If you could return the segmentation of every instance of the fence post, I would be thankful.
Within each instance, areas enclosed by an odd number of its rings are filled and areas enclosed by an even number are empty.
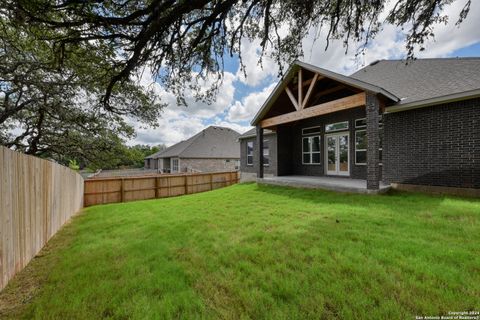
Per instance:
[[[185,175],[185,188],[184,186],[185,190],[185,194],[188,194],[188,177],[189,176]]]
[[[213,190],[213,174],[211,173],[209,174],[210,180],[210,190]]]
[[[121,182],[120,192],[121,194],[121,202],[124,202],[124,197],[125,199],[124,192],[124,180],[122,177]]]
[[[155,198],[158,198],[158,187],[159,189],[158,182],[158,177],[155,177]]]

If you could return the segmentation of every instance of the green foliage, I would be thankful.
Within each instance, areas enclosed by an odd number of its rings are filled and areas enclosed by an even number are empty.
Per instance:
[[[80,168],[76,160],[74,158],[73,160],[69,160],[69,165],[68,165],[70,169],[78,171]]]
[[[103,104],[104,91],[110,79],[116,72],[113,49],[109,44],[99,42],[94,45],[89,42],[61,47],[62,57],[56,56],[52,50],[56,50],[57,43],[52,39],[60,35],[63,31],[51,30],[36,26],[17,23],[14,17],[2,14],[0,18],[0,84],[0,144],[32,155],[51,158],[68,165],[68,159],[92,159],[97,152],[113,152],[118,142],[133,137],[133,127],[126,122],[126,116],[131,121],[137,121],[149,125],[155,125],[163,105],[159,103],[156,95],[136,81],[128,80],[117,84],[113,89],[109,105]],[[0,9],[7,4],[2,2]],[[101,149],[92,149],[96,146]]]
[[[322,36],[326,46],[332,39],[342,39],[346,47],[353,41],[367,46],[370,39],[375,36],[385,23],[403,27],[408,57],[413,58],[413,48],[422,49],[426,39],[433,37],[433,25],[448,21],[443,9],[453,0],[398,0],[390,5],[385,21],[379,20],[388,1],[272,0],[180,1],[106,0],[102,1],[2,0],[0,6],[0,143],[26,153],[63,161],[72,157],[95,162],[92,153],[118,153],[118,139],[127,139],[133,135],[133,128],[126,123],[126,118],[154,126],[163,106],[153,89],[143,85],[139,79],[144,72],[152,71],[155,80],[168,91],[176,95],[179,104],[185,104],[185,89],[191,91],[197,100],[212,102],[223,79],[224,55],[239,57],[241,69],[245,70],[242,59],[242,43],[259,39],[261,47],[260,63],[267,54],[276,61],[282,74],[284,65],[303,55],[301,41],[314,29],[317,37]],[[465,4],[457,22],[462,22],[467,16],[472,0],[464,0]],[[96,162],[118,165],[118,161],[105,159]],[[140,153],[129,155],[139,164]],[[205,80],[212,85],[205,89]]]
[[[0,297],[0,304],[9,301],[1,318],[55,319],[59,318],[82,319],[354,319],[412,319],[417,315],[445,315],[448,311],[477,310],[480,282],[478,245],[480,241],[480,201],[450,197],[442,197],[403,193],[379,196],[343,194],[331,192],[243,184],[209,192],[173,198],[99,206],[87,208],[49,242],[48,248],[12,281]]]
[[[95,152],[92,157],[86,158],[82,158],[81,165],[94,171],[98,169],[108,169],[131,168],[140,168],[144,166],[144,158],[160,150],[166,149],[164,145],[153,146],[145,145],[139,145],[129,146],[125,145],[123,141],[114,137],[110,137],[103,142],[110,144],[105,149],[102,143],[93,144]]]
[[[448,22],[443,10],[454,0],[337,1],[325,0],[237,0],[165,1],[115,0],[93,1],[13,0],[4,0],[1,8],[19,24],[27,24],[34,27],[57,45],[56,56],[63,59],[66,51],[78,45],[87,45],[94,51],[111,58],[113,73],[106,88],[104,102],[108,107],[110,98],[115,94],[116,86],[128,80],[147,67],[153,71],[156,77],[168,90],[176,94],[180,103],[184,103],[183,89],[193,89],[198,98],[211,101],[223,77],[224,55],[239,56],[242,68],[242,46],[246,41],[259,40],[261,47],[260,63],[264,56],[269,55],[277,62],[280,68],[302,55],[302,41],[312,30],[315,37],[324,40],[326,48],[331,40],[340,38],[348,49],[348,44],[356,42],[367,46],[385,23],[402,27],[409,58],[413,57],[415,48],[422,50],[426,40],[433,37],[433,25]],[[461,23],[467,16],[472,0],[462,0],[465,5],[456,22]],[[207,90],[202,92],[200,83],[207,77],[218,80]]]

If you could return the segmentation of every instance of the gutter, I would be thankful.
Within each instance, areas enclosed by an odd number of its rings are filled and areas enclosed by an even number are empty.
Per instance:
[[[385,113],[392,113],[421,108],[441,104],[459,101],[480,97],[480,89],[473,90],[457,93],[452,94],[428,99],[411,102],[409,103],[390,106],[385,108]]]

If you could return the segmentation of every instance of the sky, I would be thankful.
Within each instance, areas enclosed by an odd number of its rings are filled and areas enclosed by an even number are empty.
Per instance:
[[[153,81],[151,75],[145,73],[141,80],[144,85],[153,86],[155,91],[168,106],[163,111],[156,128],[145,127],[138,123],[134,123],[137,134],[128,144],[147,144],[152,145],[165,144],[169,146],[186,139],[210,125],[228,127],[242,133],[251,128],[250,121],[262,105],[279,80],[277,76],[278,68],[275,62],[264,59],[263,68],[258,65],[259,42],[245,42],[242,49],[242,57],[247,69],[247,78],[240,72],[238,60],[232,57],[226,60],[224,80],[215,101],[211,104],[195,102],[192,96],[187,93],[188,107],[176,106],[175,96],[163,90],[161,86]],[[355,50],[349,49],[347,54],[340,40],[331,43],[328,50],[324,50],[325,43],[322,38],[313,42],[313,36],[307,36],[303,41],[304,56],[300,60],[324,68],[347,75],[379,59],[403,59],[406,54],[405,45],[401,30],[387,24],[369,45],[364,55],[359,59],[355,59]],[[472,1],[470,12],[466,20],[459,27],[454,24],[466,0],[457,0],[451,5],[445,8],[445,12],[450,18],[448,25],[440,24],[434,27],[435,38],[428,42],[424,51],[415,53],[416,58],[466,57],[480,57],[480,1]],[[204,84],[208,88],[208,82]]]

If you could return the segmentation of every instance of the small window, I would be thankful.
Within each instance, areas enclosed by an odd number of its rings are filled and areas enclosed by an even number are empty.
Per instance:
[[[179,160],[177,159],[172,159],[172,172],[178,172],[179,170]]]
[[[366,118],[362,118],[360,119],[356,119],[355,122],[355,128],[366,128]]]
[[[320,164],[320,136],[314,136],[312,137],[303,137],[302,140],[302,163],[305,164]]]
[[[306,128],[302,129],[302,135],[304,135],[319,134],[320,132],[320,126],[318,126],[314,127]]]
[[[366,134],[366,130],[357,130],[355,133],[355,165],[365,165],[367,161],[367,145],[368,143]],[[382,162],[383,140],[383,128],[379,128],[379,155],[380,165]]]
[[[252,166],[253,164],[253,150],[254,146],[253,145],[253,141],[248,141],[247,144],[247,164],[248,166]]]
[[[366,164],[367,152],[367,143],[366,130],[357,130],[355,133],[355,164]]]
[[[263,145],[263,162],[264,166],[269,166],[269,142],[268,140],[264,140]]]
[[[366,128],[366,118],[362,118],[360,119],[356,119],[355,122],[355,128]],[[382,127],[383,125],[383,119],[382,115],[379,115],[379,127]]]
[[[325,131],[328,132],[333,132],[337,131],[346,130],[348,129],[348,121],[342,121],[344,122],[340,122],[331,124],[327,124],[325,127]]]

